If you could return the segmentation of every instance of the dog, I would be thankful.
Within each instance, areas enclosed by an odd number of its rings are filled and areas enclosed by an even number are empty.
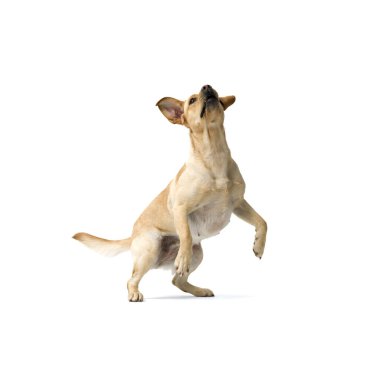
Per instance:
[[[170,183],[148,206],[134,224],[131,237],[123,240],[107,240],[84,233],[77,233],[73,238],[105,255],[113,256],[130,249],[133,253],[134,263],[132,275],[127,284],[129,301],[134,302],[143,301],[143,296],[138,287],[141,279],[152,268],[171,267],[174,273],[172,283],[183,291],[198,297],[211,297],[215,294],[208,289],[195,286],[188,282],[188,277],[200,264],[203,257],[201,241],[217,234],[229,223],[232,213],[255,227],[256,233],[253,249],[255,255],[261,259],[266,241],[267,225],[263,218],[244,199],[245,183],[237,165],[232,158],[226,139],[224,125],[224,111],[236,101],[234,96],[219,97],[217,92],[209,85],[204,85],[198,94],[191,95],[185,102],[169,97],[162,98],[156,104],[165,117],[173,124],[181,124],[189,129],[191,148],[189,159]]]

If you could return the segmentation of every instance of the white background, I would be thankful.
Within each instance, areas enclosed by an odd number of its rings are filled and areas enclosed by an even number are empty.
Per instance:
[[[1,379],[123,379],[140,378],[187,379],[205,378],[264,379],[379,379],[379,254],[379,187],[380,15],[375,1],[134,1],[2,1],[0,7],[1,244]],[[110,239],[128,237],[135,219],[157,193],[163,189],[187,158],[189,144],[186,128],[168,123],[154,104],[165,95],[185,99],[208,82],[222,95],[236,94],[237,101],[226,113],[225,126],[229,145],[247,183],[246,198],[269,223],[268,239],[263,261],[257,260],[251,251],[254,229],[235,217],[220,235],[204,242],[205,260],[191,279],[195,284],[211,288],[217,297],[199,300],[172,287],[170,271],[150,271],[140,284],[147,301],[142,304],[128,304],[125,286],[133,265],[128,252],[113,259],[102,258],[70,238],[74,232],[85,231]]]

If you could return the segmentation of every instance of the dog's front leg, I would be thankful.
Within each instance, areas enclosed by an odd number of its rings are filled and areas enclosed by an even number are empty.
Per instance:
[[[175,206],[173,209],[173,214],[175,227],[180,241],[180,246],[179,251],[175,260],[175,264],[176,272],[181,276],[189,273],[192,256],[192,238],[189,226],[188,219],[188,211],[185,206],[181,205],[182,206]]]
[[[263,218],[250,206],[246,200],[243,200],[233,211],[235,215],[236,215],[243,220],[252,225],[256,228],[256,235],[253,250],[256,256],[261,259],[264,251],[266,239],[267,229],[267,224]]]

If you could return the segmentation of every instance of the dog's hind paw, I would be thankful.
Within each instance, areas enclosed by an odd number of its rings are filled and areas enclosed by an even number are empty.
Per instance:
[[[133,291],[135,292],[130,292],[128,295],[128,300],[131,302],[142,302],[143,300],[143,294],[138,291]]]
[[[214,293],[209,289],[203,288],[199,288],[199,292],[197,294],[193,294],[199,297],[214,297]]]

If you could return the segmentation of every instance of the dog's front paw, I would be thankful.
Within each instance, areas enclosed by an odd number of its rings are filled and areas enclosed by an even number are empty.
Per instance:
[[[183,275],[189,274],[191,257],[189,255],[185,254],[178,253],[178,254],[175,260],[175,264],[176,272],[181,276],[185,276]]]
[[[264,252],[265,244],[265,239],[261,239],[256,237],[253,248],[253,251],[256,257],[258,257],[260,260],[262,257]]]

